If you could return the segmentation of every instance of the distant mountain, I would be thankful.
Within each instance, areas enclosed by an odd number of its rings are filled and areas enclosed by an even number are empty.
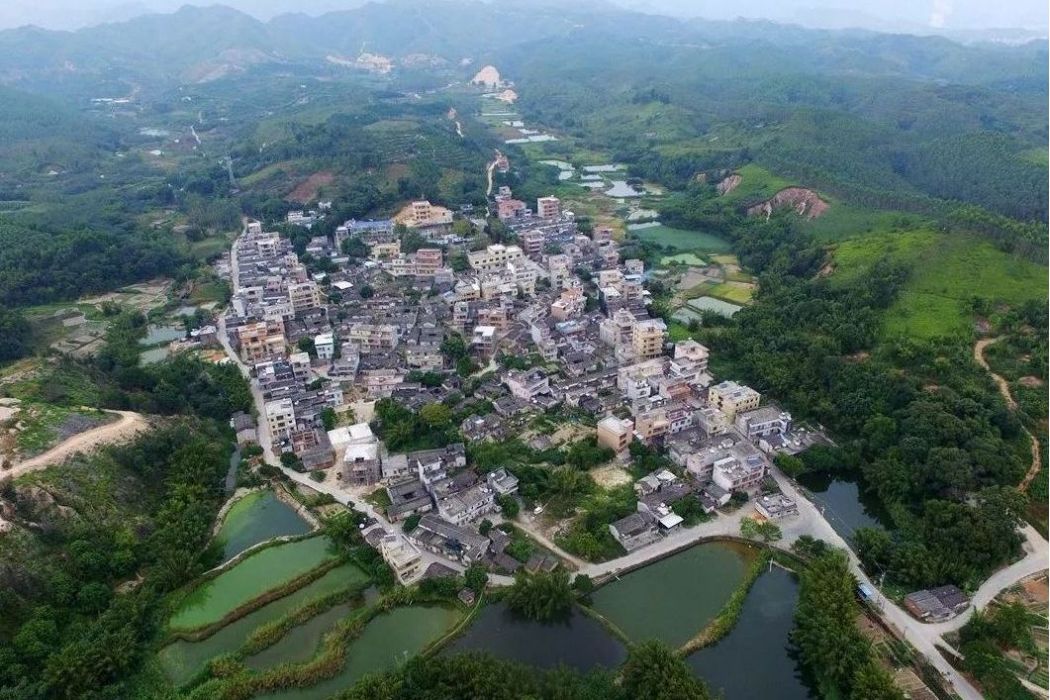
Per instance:
[[[571,59],[575,48],[596,42],[648,47],[648,55],[658,55],[671,46],[710,53],[712,66],[745,75],[749,69],[762,73],[790,71],[904,76],[910,78],[972,83],[1027,75],[1036,80],[1046,75],[1045,43],[1011,47],[968,47],[943,38],[882,34],[864,30],[816,30],[764,21],[730,21],[688,20],[623,11],[601,0],[563,5],[539,1],[511,2],[392,0],[314,17],[304,14],[284,14],[264,22],[229,6],[184,7],[171,14],[152,14],[72,32],[59,32],[30,27],[0,31],[0,83],[72,98],[111,96],[215,79],[262,66],[301,71],[338,70],[332,66],[350,65],[364,52],[397,59],[412,55],[412,65],[456,65],[465,57],[481,63],[528,59],[529,45],[543,41]]]

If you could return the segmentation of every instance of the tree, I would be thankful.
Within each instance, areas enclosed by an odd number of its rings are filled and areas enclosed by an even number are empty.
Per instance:
[[[497,502],[504,517],[510,520],[515,519],[520,511],[520,506],[517,500],[512,496],[508,494],[506,495],[501,495],[497,498]]]
[[[375,294],[373,287],[367,284],[363,284],[358,290],[358,293],[361,298],[366,300],[372,298]]]
[[[422,516],[417,514],[412,515],[407,517],[403,523],[402,528],[405,533],[409,533],[417,527],[420,521]]]
[[[710,695],[704,683],[694,676],[682,657],[664,643],[654,640],[648,640],[632,647],[622,668],[622,689],[627,697],[642,700],[708,700]]]
[[[803,570],[792,638],[799,650],[801,659],[818,678],[825,679],[839,689],[841,693],[848,694],[857,673],[871,658],[870,646],[855,625],[859,609],[855,596],[856,581],[851,573],[845,553],[834,550],[814,560]]]
[[[0,362],[5,362],[21,358],[29,352],[32,329],[25,317],[18,311],[6,309],[0,309]]]
[[[573,596],[567,572],[559,568],[552,572],[538,572],[530,575],[522,569],[517,572],[514,583],[507,596],[507,604],[510,609],[528,619],[544,622],[565,618],[570,614],[573,602]]]
[[[311,358],[316,359],[317,353],[315,343],[313,338],[307,336],[300,338],[297,342],[297,346],[300,351],[308,353]]]
[[[479,594],[484,590],[488,580],[488,573],[482,565],[478,564],[473,564],[465,570],[464,576],[466,587]]]
[[[326,431],[331,431],[337,426],[338,420],[335,412],[333,408],[327,405],[320,413],[320,418]]]
[[[774,523],[770,521],[760,521],[750,518],[744,518],[741,522],[740,530],[742,535],[750,539],[761,539],[765,542],[779,541],[782,537],[782,533],[779,527]]]
[[[487,536],[491,530],[493,526],[492,522],[486,518],[482,520],[479,524],[478,529],[480,535]]]
[[[452,412],[450,408],[441,403],[434,402],[424,405],[420,411],[420,416],[427,425],[432,428],[443,428],[448,426],[451,422],[452,416]]]
[[[593,581],[589,575],[583,574],[577,574],[573,581],[572,586],[574,590],[584,604],[590,604],[591,596],[595,588]]]
[[[292,452],[283,452],[280,457],[281,464],[286,468],[300,472],[304,471],[304,466],[300,458]]]

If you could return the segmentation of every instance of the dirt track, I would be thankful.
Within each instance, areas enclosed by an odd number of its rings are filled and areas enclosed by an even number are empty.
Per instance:
[[[979,339],[974,346],[974,360],[991,375],[1010,410],[1017,410],[1018,406],[1010,391],[1008,382],[1001,376],[993,372],[984,357],[984,351],[986,347],[999,341],[1001,337]],[[1030,442],[1031,450],[1031,466],[1017,488],[1024,493],[1041,468],[1041,455],[1039,443],[1027,429],[1022,427]]]
[[[119,420],[75,435],[43,453],[20,463],[8,470],[0,471],[0,478],[14,478],[63,461],[67,458],[79,452],[86,452],[103,445],[118,442],[129,438],[148,427],[148,423],[145,417],[135,412],[119,411],[108,411],[121,416]]]

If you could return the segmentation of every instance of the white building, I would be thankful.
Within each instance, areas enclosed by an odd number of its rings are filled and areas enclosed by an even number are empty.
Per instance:
[[[330,360],[334,357],[335,342],[334,335],[330,332],[326,332],[315,336],[314,341],[315,350],[319,359],[324,360]]]

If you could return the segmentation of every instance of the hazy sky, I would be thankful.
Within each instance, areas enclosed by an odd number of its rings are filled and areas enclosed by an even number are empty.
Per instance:
[[[869,0],[672,0],[610,0],[616,4],[652,13],[706,17],[715,19],[762,18],[822,27],[864,27],[883,30],[925,32],[1001,28],[1023,28],[1045,33],[1048,21],[1048,0]],[[184,4],[216,4],[210,0],[0,0],[0,28],[29,24],[58,29],[72,29],[108,21],[118,21],[149,12],[170,12]],[[310,14],[358,6],[366,0],[227,0],[223,3],[265,19],[282,12],[300,11]],[[562,0],[544,0],[547,5]]]

